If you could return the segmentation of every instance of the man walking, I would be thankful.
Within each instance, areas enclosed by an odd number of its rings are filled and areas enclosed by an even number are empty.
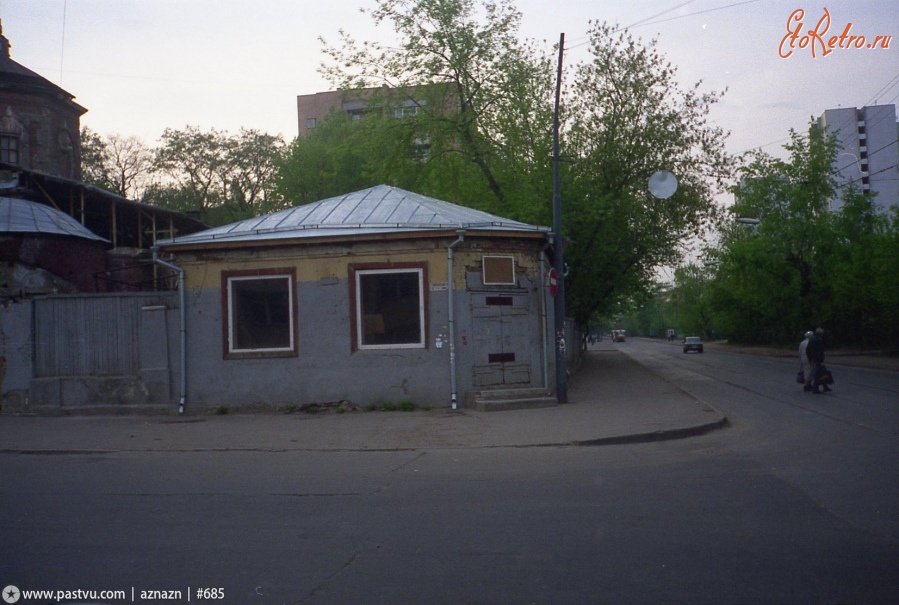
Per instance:
[[[803,376],[803,390],[809,393],[812,389],[811,383],[812,379],[811,367],[807,353],[807,349],[809,342],[813,335],[813,331],[808,331],[804,334],[804,338],[799,346],[800,369]]]
[[[819,387],[823,387],[823,391],[831,391],[829,387],[821,383],[821,370],[825,357],[823,341],[823,329],[818,327],[810,339],[806,348],[806,354],[811,365],[811,374],[812,378],[811,387],[811,391],[814,395],[820,393]]]

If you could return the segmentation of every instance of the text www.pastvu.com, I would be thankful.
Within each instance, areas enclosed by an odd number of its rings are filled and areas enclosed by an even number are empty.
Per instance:
[[[121,590],[28,590],[20,591],[16,586],[10,585],[3,589],[2,598],[3,603],[16,603],[22,601],[26,602],[30,600],[52,600],[57,602],[67,600],[87,600],[122,601],[128,599],[127,591]]]
[[[194,591],[188,587],[187,592],[180,590],[136,589],[132,587],[130,591],[122,590],[21,590],[13,585],[7,585],[0,594],[0,601],[11,604],[36,600],[43,602],[49,600],[58,602],[84,600],[90,600],[112,602],[138,602],[148,600],[169,600],[190,602]],[[196,601],[220,599],[224,598],[224,589],[218,588],[201,588],[196,591]]]

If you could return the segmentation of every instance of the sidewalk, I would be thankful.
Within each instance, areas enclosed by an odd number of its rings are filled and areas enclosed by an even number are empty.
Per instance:
[[[411,412],[364,412],[305,414],[266,413],[217,415],[188,413],[183,416],[100,416],[32,417],[0,416],[0,453],[99,453],[121,451],[197,452],[201,451],[360,451],[594,445],[671,439],[704,433],[726,425],[724,414],[671,385],[608,344],[599,342],[586,356],[582,368],[569,382],[569,404],[546,408],[497,412],[440,409]]]

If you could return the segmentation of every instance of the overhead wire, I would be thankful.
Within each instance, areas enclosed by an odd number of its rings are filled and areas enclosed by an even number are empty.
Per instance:
[[[627,26],[622,26],[615,29],[613,33],[623,30],[666,22],[674,20],[686,18],[697,15],[712,12],[723,10],[737,6],[759,2],[761,0],[745,0],[723,6],[685,14],[654,21],[657,17],[661,16],[690,4],[696,0],[688,0],[688,1],[661,12],[650,17],[645,18]],[[571,50],[585,45],[590,42],[589,38],[577,38],[572,41],[576,42],[584,39],[586,41],[566,46],[565,50]]]
[[[869,107],[881,95],[895,86],[899,84],[899,72],[882,87],[865,103],[859,107]],[[744,150],[741,154],[756,150],[760,150],[766,147],[789,140],[791,137],[786,137]],[[832,130],[839,132],[849,124],[857,120],[854,116],[844,121],[837,127],[833,127]],[[885,113],[867,126],[874,127],[889,116]],[[893,103],[899,98],[899,93],[882,105],[888,105]]]

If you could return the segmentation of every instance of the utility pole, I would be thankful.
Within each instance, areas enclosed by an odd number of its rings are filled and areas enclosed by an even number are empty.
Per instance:
[[[557,78],[553,122],[553,216],[554,220],[553,247],[554,269],[558,283],[558,289],[554,301],[554,320],[556,355],[556,391],[558,403],[568,403],[568,382],[565,319],[565,267],[563,257],[563,247],[560,166],[559,133],[559,109],[561,92],[562,70],[565,34],[561,33],[560,37]]]

